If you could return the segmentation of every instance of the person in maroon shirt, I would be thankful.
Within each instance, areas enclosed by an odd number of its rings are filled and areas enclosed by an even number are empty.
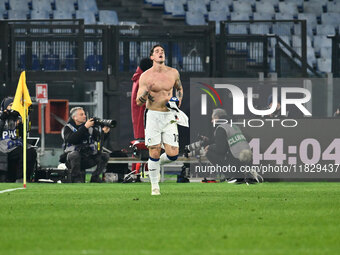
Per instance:
[[[144,58],[140,61],[140,65],[137,68],[132,78],[133,84],[132,88],[131,101],[131,114],[133,127],[134,137],[136,139],[143,139],[145,138],[144,129],[144,117],[145,105],[139,107],[136,103],[137,94],[139,87],[139,79],[142,73],[144,72],[153,66],[153,61],[149,58]],[[140,168],[140,164],[136,164],[132,164],[132,171],[137,170],[137,174],[138,173]]]
[[[141,106],[136,105],[136,100],[137,94],[139,87],[139,79],[142,73],[152,67],[153,63],[151,59],[149,58],[144,58],[140,61],[140,65],[137,68],[132,78],[133,84],[132,88],[131,103],[131,112],[133,128],[134,136],[135,139],[145,138],[144,129],[144,117],[145,105]]]

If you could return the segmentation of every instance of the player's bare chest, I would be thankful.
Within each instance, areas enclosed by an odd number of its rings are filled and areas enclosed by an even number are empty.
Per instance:
[[[172,89],[175,83],[175,79],[172,75],[162,74],[156,74],[151,76],[148,80],[148,86],[150,90],[156,92],[164,90],[168,90],[167,91]]]

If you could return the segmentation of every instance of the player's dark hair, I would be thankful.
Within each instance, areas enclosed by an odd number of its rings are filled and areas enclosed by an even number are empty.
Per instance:
[[[164,47],[162,45],[158,44],[157,44],[153,46],[150,51],[150,55],[148,56],[152,56],[153,53],[155,48],[158,47],[160,47],[165,51]]]

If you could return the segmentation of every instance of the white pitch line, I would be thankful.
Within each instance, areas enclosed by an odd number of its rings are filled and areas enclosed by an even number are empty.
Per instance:
[[[8,189],[0,191],[0,194],[3,193],[9,192],[22,189],[26,189],[24,188],[15,188],[13,189]]]

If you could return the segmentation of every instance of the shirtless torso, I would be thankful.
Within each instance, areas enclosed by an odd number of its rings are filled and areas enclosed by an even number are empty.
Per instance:
[[[161,47],[157,47],[154,51],[154,63],[153,67],[149,69],[141,75],[139,82],[139,88],[136,101],[138,106],[146,103],[146,108],[150,110],[159,111],[163,112],[168,111],[166,104],[170,99],[173,95],[173,88],[177,89],[176,90],[176,95],[181,103],[183,95],[183,90],[182,85],[180,79],[179,72],[175,69],[164,65],[164,60],[165,58],[163,49]]]

